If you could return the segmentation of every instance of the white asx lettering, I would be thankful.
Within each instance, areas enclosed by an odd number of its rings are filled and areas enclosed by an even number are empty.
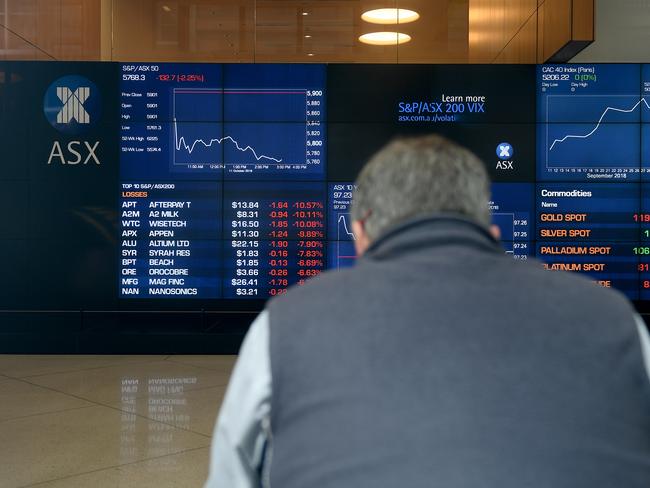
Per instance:
[[[96,141],[93,145],[86,141],[69,141],[66,147],[67,155],[59,141],[54,141],[48,160],[48,165],[52,164],[52,161],[58,159],[61,165],[76,165],[81,164],[85,165],[92,161],[97,165],[101,164],[96,152],[99,145],[100,141]],[[72,154],[72,158],[68,157]]]

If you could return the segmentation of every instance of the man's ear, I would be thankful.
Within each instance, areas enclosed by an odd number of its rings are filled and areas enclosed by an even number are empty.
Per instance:
[[[501,233],[500,228],[496,225],[492,224],[489,229],[490,233],[495,239],[495,240],[500,241],[501,239]]]
[[[352,229],[354,236],[354,244],[357,257],[361,257],[366,251],[370,245],[370,239],[369,239],[363,223],[356,220],[352,222]]]

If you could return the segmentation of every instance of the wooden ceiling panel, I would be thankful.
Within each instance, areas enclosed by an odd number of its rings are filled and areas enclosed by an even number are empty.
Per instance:
[[[154,61],[277,62],[410,62],[414,63],[461,62],[467,59],[469,0],[2,0],[0,4],[0,19],[11,24],[23,37],[58,59],[108,59],[119,61],[149,60]],[[371,24],[362,20],[360,15],[367,10],[386,7],[408,8],[420,12],[420,19],[413,23],[396,26]],[[379,47],[363,45],[358,39],[361,34],[381,30],[397,30],[411,35],[411,42],[399,46]],[[102,29],[110,31],[108,35],[100,34]],[[2,39],[5,46],[12,40]]]

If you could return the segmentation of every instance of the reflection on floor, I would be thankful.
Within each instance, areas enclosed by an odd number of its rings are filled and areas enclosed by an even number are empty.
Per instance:
[[[0,484],[3,488],[37,486],[46,488],[107,487],[129,488],[201,487],[207,475],[210,441],[215,420],[236,356],[20,356],[0,355],[0,466]]]

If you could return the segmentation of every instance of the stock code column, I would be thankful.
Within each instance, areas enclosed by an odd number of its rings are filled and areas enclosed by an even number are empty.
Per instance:
[[[301,284],[308,278],[317,275],[323,270],[325,262],[325,189],[323,183],[301,182],[286,182],[269,185],[265,183],[232,182],[226,186],[224,192],[224,231],[232,239],[226,242],[225,263],[224,298],[265,298],[283,293],[286,287],[296,283]]]

